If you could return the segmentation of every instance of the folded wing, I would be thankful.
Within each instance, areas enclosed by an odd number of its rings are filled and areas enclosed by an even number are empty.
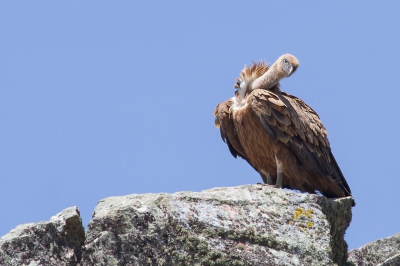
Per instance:
[[[311,172],[317,173],[325,178],[332,179],[341,187],[346,196],[352,195],[350,189],[331,151],[329,142],[327,138],[327,132],[316,112],[299,98],[285,93],[274,93],[270,91],[258,89],[253,91],[249,97],[253,111],[259,118],[267,134],[274,139],[287,145],[294,153],[304,168]],[[325,195],[329,197],[335,195]]]

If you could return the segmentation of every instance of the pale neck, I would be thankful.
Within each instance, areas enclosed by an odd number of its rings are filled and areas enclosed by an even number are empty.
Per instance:
[[[251,90],[258,89],[269,89],[271,88],[279,82],[280,78],[278,72],[278,68],[276,63],[274,63],[262,76],[253,81],[250,87]]]

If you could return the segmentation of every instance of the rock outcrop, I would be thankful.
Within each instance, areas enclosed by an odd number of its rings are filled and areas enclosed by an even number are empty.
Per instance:
[[[85,239],[85,235],[80,216],[79,211],[76,207],[71,207],[66,209],[54,216],[47,222],[23,224],[18,226],[7,234],[0,238],[0,265],[15,266],[23,266],[27,265],[31,266],[48,265],[69,265],[67,266],[77,265],[82,256],[81,249]]]
[[[100,201],[95,209],[92,220],[89,224],[81,264],[84,265],[319,265],[344,265],[347,258],[347,245],[343,238],[345,231],[351,220],[351,210],[352,198],[332,200],[316,195],[301,194],[261,185],[247,185],[233,188],[219,188],[198,192],[182,192],[171,194],[148,194],[106,198]]]
[[[395,234],[397,235],[377,240],[373,242],[367,244],[359,248],[349,251],[348,255],[348,265],[377,266],[377,265],[384,266],[400,266],[400,233]]]
[[[78,265],[82,266],[105,265],[245,265],[345,265],[347,258],[347,245],[343,238],[345,231],[351,220],[351,210],[352,198],[345,198],[334,200],[316,195],[302,194],[261,185],[245,185],[231,188],[217,188],[200,192],[188,192],[133,195],[107,198],[100,201],[95,209],[85,237],[78,209],[73,207],[64,210],[46,222],[21,225],[0,239],[0,265]]]
[[[400,233],[390,237],[371,242],[360,248],[349,251],[347,257],[347,245],[343,238],[346,229],[350,223],[352,198],[344,198],[334,200],[315,195],[302,194],[261,185],[247,185],[231,188],[217,188],[200,192],[188,192],[133,195],[107,198],[99,202],[94,212],[86,234],[86,241],[78,207],[67,208],[46,222],[33,223],[20,225],[0,238],[0,266],[26,266],[65,265],[72,266],[111,265],[169,265],[297,265],[400,266]]]

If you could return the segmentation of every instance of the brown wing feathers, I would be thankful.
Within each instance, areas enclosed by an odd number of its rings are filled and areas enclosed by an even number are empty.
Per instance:
[[[351,191],[330,149],[326,131],[315,111],[299,99],[291,95],[283,94],[284,98],[279,102],[276,98],[276,94],[265,90],[257,90],[252,93],[253,98],[252,106],[256,114],[259,114],[262,124],[270,136],[284,143],[289,146],[304,167],[309,171],[316,172],[325,177],[337,181],[342,186],[346,196],[351,196]]]
[[[217,105],[217,106],[214,112],[215,117],[215,125],[217,128],[219,127],[222,140],[227,144],[229,149],[231,153],[235,158],[238,156],[245,158],[245,154],[243,149],[237,136],[235,133],[234,125],[232,120],[230,117],[230,109],[232,102],[228,100]]]

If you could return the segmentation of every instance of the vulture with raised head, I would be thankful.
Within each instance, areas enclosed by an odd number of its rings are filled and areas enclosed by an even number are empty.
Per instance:
[[[231,153],[235,158],[239,156],[248,162],[261,176],[265,183],[280,188],[296,189],[300,191],[314,194],[318,191],[326,197],[333,198],[351,196],[351,191],[332,153],[327,136],[327,132],[316,112],[299,98],[281,91],[279,85],[280,80],[293,74],[299,65],[297,58],[289,54],[284,54],[270,67],[264,62],[254,63],[249,67],[245,66],[237,80],[235,96],[227,101],[218,104],[214,112],[215,118],[215,126],[220,129],[222,140],[226,142]]]

